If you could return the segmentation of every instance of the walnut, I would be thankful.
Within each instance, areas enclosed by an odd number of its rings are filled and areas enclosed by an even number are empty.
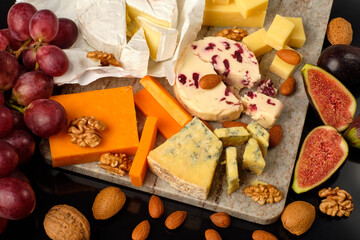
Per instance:
[[[123,176],[128,172],[129,172],[131,167],[132,163],[131,159],[128,158],[126,154],[122,153],[119,154],[105,153],[101,155],[100,160],[99,166],[109,172],[110,172]]]
[[[97,147],[101,142],[101,136],[99,132],[100,131],[104,131],[106,127],[106,125],[98,120],[95,120],[94,117],[88,117],[84,116],[84,117],[74,119],[74,120],[70,122],[70,125],[68,129],[68,132],[71,137],[71,141],[72,143],[77,144],[81,147]]]
[[[246,196],[251,197],[253,201],[257,202],[261,205],[263,205],[267,203],[273,203],[280,202],[282,198],[282,193],[274,186],[269,184],[265,185],[261,184],[256,185],[258,186],[249,186],[245,188],[243,190]]]
[[[323,198],[323,197],[327,197],[326,198],[322,200],[319,207],[321,212],[334,217],[335,215],[339,217],[345,216],[348,217],[353,209],[354,209],[353,201],[351,196],[347,191],[339,189],[339,187],[333,188],[332,190],[330,186],[329,188],[325,188],[319,191],[319,196]]]
[[[105,52],[99,51],[94,51],[92,52],[88,52],[86,56],[88,58],[94,59],[96,60],[100,60],[100,65],[103,66],[107,66],[111,65],[119,67],[123,66],[115,59],[115,58],[113,54],[109,54]]]
[[[243,29],[234,27],[231,29],[224,29],[220,31],[216,34],[216,37],[224,37],[233,40],[237,41],[241,41],[243,38],[247,36],[247,31]]]

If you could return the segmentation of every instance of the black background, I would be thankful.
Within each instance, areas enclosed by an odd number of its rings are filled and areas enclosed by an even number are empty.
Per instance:
[[[0,236],[0,239],[48,239],[42,225],[45,214],[53,205],[65,203],[75,207],[85,215],[91,224],[91,239],[131,239],[131,232],[138,223],[146,219],[150,220],[151,228],[149,239],[204,239],[204,231],[209,228],[215,228],[219,232],[223,239],[250,239],[253,231],[259,229],[267,230],[280,239],[360,239],[360,150],[350,149],[349,156],[340,169],[326,182],[322,186],[306,193],[298,195],[290,189],[287,199],[287,204],[297,200],[303,200],[315,205],[317,215],[314,223],[308,232],[298,237],[287,232],[279,221],[273,224],[264,226],[233,218],[230,227],[226,229],[219,229],[210,222],[209,217],[213,212],[163,198],[162,199],[166,210],[162,218],[154,220],[150,217],[147,210],[147,204],[151,195],[121,186],[127,197],[126,204],[120,212],[109,220],[101,221],[94,220],[91,209],[94,198],[100,190],[112,184],[50,167],[44,163],[38,153],[23,169],[30,179],[36,194],[37,204],[33,213],[25,219],[14,221],[10,221],[4,234]],[[354,199],[354,209],[349,218],[332,218],[321,213],[318,208],[321,199],[317,195],[319,188],[337,186],[348,191]],[[352,45],[360,47],[360,0],[334,0],[330,19],[337,17],[343,17],[353,24],[354,36]],[[164,225],[165,217],[177,210],[185,210],[189,213],[186,221],[181,227],[174,231],[168,231]],[[309,106],[302,138],[313,128],[322,124],[315,115],[313,109]],[[2,0],[0,6],[0,28],[6,27],[6,13],[14,1]],[[360,87],[350,89],[355,95],[359,104]],[[324,48],[330,45],[325,38]],[[359,114],[359,106],[356,115]]]

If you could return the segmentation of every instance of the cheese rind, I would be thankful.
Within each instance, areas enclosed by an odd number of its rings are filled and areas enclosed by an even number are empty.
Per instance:
[[[269,139],[270,135],[268,131],[262,127],[261,126],[261,125],[256,122],[253,122],[249,124],[248,125],[246,128],[250,133],[252,138],[256,139],[258,141],[260,149],[261,149],[262,155],[264,157],[266,156],[268,147],[269,147]]]
[[[268,0],[235,0],[235,3],[243,17],[246,19],[250,17],[261,13],[267,10],[268,2]]]
[[[266,165],[265,161],[261,153],[258,142],[254,138],[250,138],[245,148],[244,154],[243,157],[242,169],[244,170],[246,169],[251,171],[252,172],[258,174],[256,175],[261,175]]]
[[[206,199],[209,193],[214,173],[222,151],[222,142],[196,117],[191,121],[178,133],[174,135],[161,145],[149,153],[148,158],[148,163],[150,168],[155,174],[175,188],[194,197],[202,199]]]
[[[235,26],[240,27],[263,27],[266,15],[266,11],[245,19],[239,11],[234,1],[230,1],[229,4],[225,5],[214,4],[211,0],[205,0],[205,7],[203,21],[203,25],[212,26],[227,26],[231,27]]]
[[[295,27],[295,24],[291,21],[277,14],[276,15],[272,23],[267,31],[264,41],[270,46],[278,50],[282,49],[286,46],[289,41],[291,37],[291,35]]]
[[[303,46],[306,40],[306,37],[304,29],[303,24],[302,18],[298,17],[285,17],[296,25],[293,31],[290,39],[287,45],[291,47],[300,48]]]
[[[256,57],[258,57],[272,50],[272,47],[265,43],[264,38],[266,34],[266,30],[263,28],[262,28],[255,32],[250,34],[244,38],[243,37],[242,43],[246,45],[249,49],[251,51],[255,54]]]
[[[239,189],[239,176],[238,172],[237,155],[237,151],[235,147],[227,147],[225,150],[225,156],[226,160],[225,161],[226,166],[227,186],[228,194],[230,194]]]
[[[250,135],[248,131],[243,127],[232,127],[230,128],[218,128],[214,130],[214,134],[223,142],[224,147],[233,146],[237,146],[242,144],[247,141]]]

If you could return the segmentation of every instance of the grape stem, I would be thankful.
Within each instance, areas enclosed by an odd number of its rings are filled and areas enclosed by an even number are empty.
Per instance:
[[[13,100],[9,99],[11,100],[5,102],[5,106],[7,106],[7,107],[15,110],[23,114],[25,110],[25,107],[22,107],[15,104]]]
[[[27,49],[29,44],[31,43],[32,39],[30,38],[28,39],[27,39],[19,49],[14,52],[15,54],[16,59],[18,59],[21,54],[23,50]]]

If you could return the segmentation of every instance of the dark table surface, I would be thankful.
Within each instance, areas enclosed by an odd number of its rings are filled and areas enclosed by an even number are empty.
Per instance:
[[[174,201],[162,198],[165,208],[165,214],[159,219],[152,219],[149,215],[147,210],[150,194],[123,187],[121,187],[127,197],[126,205],[119,213],[110,219],[102,221],[94,220],[91,210],[93,201],[97,193],[102,189],[113,184],[58,169],[54,169],[44,163],[38,153],[22,170],[29,178],[36,193],[37,203],[35,210],[31,215],[24,219],[16,221],[10,221],[5,232],[0,239],[48,239],[42,225],[45,214],[51,207],[57,204],[67,204],[75,207],[83,213],[89,221],[91,226],[91,239],[131,239],[131,232],[138,223],[146,219],[150,221],[151,231],[148,239],[204,239],[204,231],[209,228],[215,228],[219,232],[223,239],[251,239],[253,230],[262,229],[270,232],[280,239],[360,239],[360,150],[350,149],[349,156],[343,165],[331,178],[318,188],[300,195],[295,193],[290,189],[287,198],[287,204],[297,200],[306,201],[316,206],[316,219],[309,231],[303,235],[298,237],[291,234],[283,228],[280,220],[270,225],[264,226],[233,218],[230,227],[226,229],[219,229],[210,222],[209,217],[213,212]],[[321,199],[317,195],[319,188],[340,186],[351,194],[354,200],[354,210],[348,218],[332,218],[321,213],[318,208]],[[360,47],[360,0],[334,0],[330,19],[337,17],[343,17],[353,24],[354,35],[352,45]],[[188,212],[188,216],[185,222],[181,227],[174,231],[168,231],[164,225],[165,217],[177,210],[184,210]],[[311,129],[322,124],[316,116],[313,109],[309,107],[302,136],[302,140]],[[0,28],[6,27],[6,13],[14,1],[4,0],[0,4]],[[357,99],[358,107],[360,104],[360,88],[352,89]],[[330,45],[325,38],[324,48]],[[355,116],[359,115],[359,106]]]

